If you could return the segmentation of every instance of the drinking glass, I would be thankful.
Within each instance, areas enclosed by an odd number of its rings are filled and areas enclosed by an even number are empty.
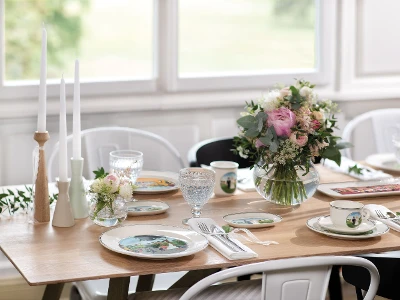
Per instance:
[[[200,217],[202,208],[207,202],[213,193],[215,182],[215,172],[212,170],[200,168],[185,168],[180,170],[179,175],[179,182],[181,191],[183,196],[185,200],[191,207],[192,217],[196,218]],[[183,220],[183,224],[187,224],[188,218]]]
[[[109,166],[110,164],[110,171],[118,175],[122,179],[129,180],[134,185],[143,166],[143,153],[139,151],[131,150],[117,150],[110,152]]]

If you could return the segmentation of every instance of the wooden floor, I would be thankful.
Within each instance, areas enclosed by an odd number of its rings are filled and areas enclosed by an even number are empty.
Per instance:
[[[32,287],[28,285],[22,277],[18,277],[8,280],[4,280],[0,281],[0,300],[40,300],[43,294],[44,288],[40,286],[36,287]],[[356,299],[356,295],[354,287],[350,285],[345,282],[342,282],[342,288],[344,300],[352,300]],[[69,300],[69,292],[72,284],[65,284],[61,300]],[[381,300],[386,299],[378,296],[374,300]],[[330,299],[327,296],[327,300],[336,300],[334,299]]]

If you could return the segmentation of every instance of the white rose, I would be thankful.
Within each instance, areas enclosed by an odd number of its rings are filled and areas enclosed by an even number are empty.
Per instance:
[[[119,195],[126,200],[128,200],[132,198],[132,194],[133,190],[131,184],[129,183],[124,183],[120,188]]]
[[[290,87],[286,87],[280,90],[280,96],[283,98],[287,96],[291,96],[292,94],[291,89],[290,91]]]
[[[305,86],[301,88],[300,91],[300,95],[303,97],[307,97],[312,93],[312,89],[309,87]]]
[[[280,92],[277,90],[272,90],[274,91],[270,91],[265,98],[263,108],[266,111],[270,111],[276,109],[278,105],[278,97],[280,97]]]

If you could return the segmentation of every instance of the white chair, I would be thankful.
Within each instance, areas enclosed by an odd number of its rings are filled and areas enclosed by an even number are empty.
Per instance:
[[[144,170],[172,171],[177,172],[184,167],[184,163],[178,151],[172,144],[162,137],[150,132],[133,128],[119,127],[100,127],[81,131],[82,143],[82,157],[85,159],[83,175],[89,179],[93,179],[95,175],[91,172],[103,166],[107,172],[109,168],[109,152],[114,150],[125,149],[139,150],[144,153]],[[108,284],[108,280],[92,280],[94,281],[75,282],[71,292],[71,299],[75,300],[104,300],[107,298]],[[155,279],[154,286],[155,289],[167,288],[187,272],[180,272],[171,274],[161,274]],[[59,149],[58,142],[53,149],[48,162],[48,176],[50,181],[54,181],[58,168],[57,160]],[[138,277],[132,277],[130,283],[130,293],[135,292]],[[68,154],[72,157],[72,144],[73,136],[69,135],[67,139]]]
[[[368,142],[363,144],[367,149],[371,144],[372,140],[375,153],[383,153],[394,152],[392,141],[392,135],[395,133],[400,133],[400,109],[396,108],[391,108],[389,109],[380,109],[367,112],[356,117],[347,124],[343,130],[342,139],[345,141],[353,142],[353,144],[360,144],[363,142]],[[343,150],[345,157],[352,158],[351,147]],[[357,137],[353,134],[356,129],[361,127],[358,125],[363,125],[363,132]],[[371,125],[367,123],[368,121],[372,124]],[[366,151],[363,156],[366,156]]]
[[[377,291],[379,283],[379,274],[377,268],[369,261],[365,259],[357,257],[335,256],[321,256],[315,257],[295,258],[271,261],[247,265],[224,270],[220,272],[213,274],[205,278],[186,290],[182,289],[154,292],[146,292],[134,294],[129,297],[129,300],[143,300],[147,299],[156,300],[187,300],[191,299],[202,300],[255,300],[259,299],[263,300],[267,299],[276,300],[324,300],[329,281],[332,265],[351,265],[363,267],[369,271],[371,278],[369,289],[366,294],[364,300],[373,300]],[[262,272],[262,279],[212,285],[218,282],[234,277],[257,273]]]
[[[137,150],[144,153],[144,163],[143,170],[170,171],[177,172],[185,166],[183,161],[177,149],[168,141],[162,137],[150,132],[133,128],[121,127],[100,127],[81,131],[82,143],[82,156],[85,160],[84,165],[83,176],[88,179],[93,179],[95,175],[91,172],[103,166],[106,171],[109,169],[109,153],[114,150],[124,149]],[[48,177],[50,181],[54,181],[58,168],[58,160],[54,160],[58,157],[59,147],[58,142],[54,147],[48,161]],[[72,142],[73,136],[69,135],[67,139],[68,154],[72,157]]]

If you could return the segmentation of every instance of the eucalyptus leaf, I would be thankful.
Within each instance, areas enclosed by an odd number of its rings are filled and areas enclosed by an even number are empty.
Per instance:
[[[270,143],[269,148],[271,151],[272,152],[274,153],[277,152],[279,145],[277,140],[274,140],[274,141]]]
[[[248,115],[249,116],[245,116],[237,120],[237,124],[246,129],[248,129],[254,126],[255,124],[257,127],[258,123],[258,122],[254,116]]]
[[[354,147],[352,146],[354,145],[348,142],[342,142],[337,144],[336,145],[336,146],[339,150],[342,149]]]
[[[331,146],[329,146],[324,150],[322,151],[321,156],[321,157],[329,159],[337,163],[338,166],[340,166],[341,160],[341,154],[339,150],[335,147]]]
[[[254,138],[258,136],[259,134],[259,132],[257,128],[252,128],[248,129],[245,133],[245,137],[252,138]]]

